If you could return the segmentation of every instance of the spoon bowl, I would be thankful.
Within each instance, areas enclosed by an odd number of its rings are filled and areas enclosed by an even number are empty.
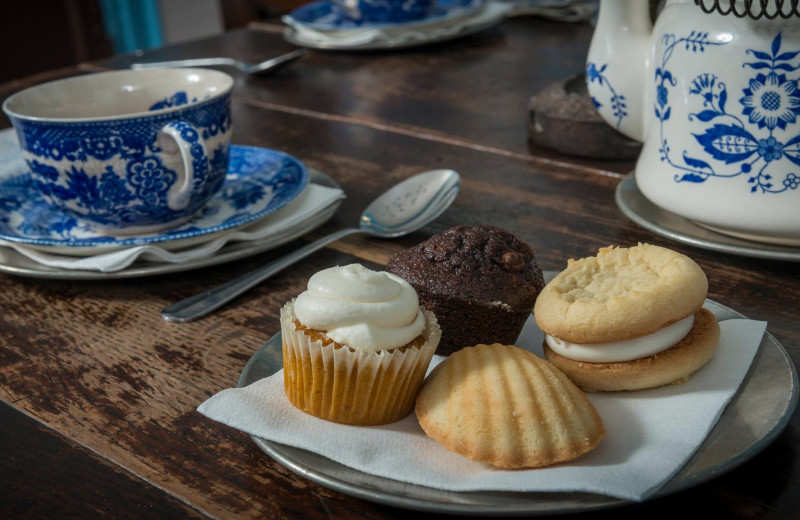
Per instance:
[[[358,227],[344,229],[326,236],[262,267],[231,281],[171,305],[162,310],[162,318],[168,321],[185,322],[199,318],[218,308],[273,275],[332,242],[353,234],[363,233],[382,238],[395,238],[414,232],[434,220],[448,208],[458,193],[461,178],[456,171],[443,169],[418,174],[397,184],[375,199],[362,213]]]
[[[365,209],[360,218],[359,227],[364,231],[378,237],[389,238],[399,237],[414,231],[437,218],[451,203],[458,193],[460,178],[454,170],[441,169],[419,174],[403,181],[378,197]]]

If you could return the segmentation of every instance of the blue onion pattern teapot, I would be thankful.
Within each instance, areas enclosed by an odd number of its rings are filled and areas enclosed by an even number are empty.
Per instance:
[[[601,0],[597,24],[588,55],[586,75],[589,94],[602,117],[620,132],[644,143],[635,171],[636,182],[643,195],[658,206],[716,231],[750,240],[800,246],[800,52],[800,11],[797,0],[669,0],[651,26],[648,2],[623,0]]]

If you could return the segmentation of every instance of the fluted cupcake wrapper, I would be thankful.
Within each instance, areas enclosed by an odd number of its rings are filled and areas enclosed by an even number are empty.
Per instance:
[[[439,340],[441,332],[434,315],[423,309],[426,324],[422,335],[426,340],[422,347],[399,348],[370,352],[327,344],[313,339],[295,327],[294,300],[281,308],[281,323],[284,375],[284,389],[289,400],[295,407],[319,418],[345,424],[362,425],[386,424],[403,418],[413,410],[415,399]]]

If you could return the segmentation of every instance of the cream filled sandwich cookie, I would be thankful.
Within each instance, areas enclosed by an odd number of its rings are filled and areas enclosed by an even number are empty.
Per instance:
[[[545,333],[544,349],[546,358],[570,377],[578,386],[587,391],[635,390],[683,382],[711,359],[719,344],[719,326],[713,314],[702,308],[708,288],[707,278],[700,267],[690,258],[669,249],[646,244],[628,248],[607,247],[600,250],[597,256],[568,262],[568,267],[554,278],[543,290],[534,308],[535,321]]]

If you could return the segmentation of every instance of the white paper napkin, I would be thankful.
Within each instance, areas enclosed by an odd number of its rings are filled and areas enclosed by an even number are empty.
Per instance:
[[[472,461],[450,452],[425,435],[413,414],[398,422],[378,427],[357,427],[337,424],[317,419],[294,408],[285,397],[281,372],[241,389],[226,389],[199,406],[200,412],[210,418],[264,439],[312,451],[366,473],[429,487],[454,491],[494,490],[526,492],[537,491],[590,492],[639,501],[658,491],[686,462],[702,443],[741,383],[761,342],[767,323],[735,318],[721,323],[721,344],[714,358],[685,384],[635,392],[588,394],[604,422],[608,434],[595,450],[569,463],[542,469],[507,471]],[[517,344],[541,355],[542,335],[531,318]],[[444,358],[436,356],[431,368]]]
[[[295,225],[338,200],[344,198],[344,193],[341,189],[328,187],[310,183],[307,189],[285,207],[257,221],[252,225],[240,230],[233,230],[201,243],[178,251],[168,250],[156,244],[137,246],[85,257],[77,257],[54,254],[12,242],[0,241],[0,245],[12,248],[33,261],[46,266],[67,269],[112,272],[124,269],[138,259],[166,263],[180,263],[207,257],[218,251],[226,244],[233,241],[255,241],[280,235]]]

